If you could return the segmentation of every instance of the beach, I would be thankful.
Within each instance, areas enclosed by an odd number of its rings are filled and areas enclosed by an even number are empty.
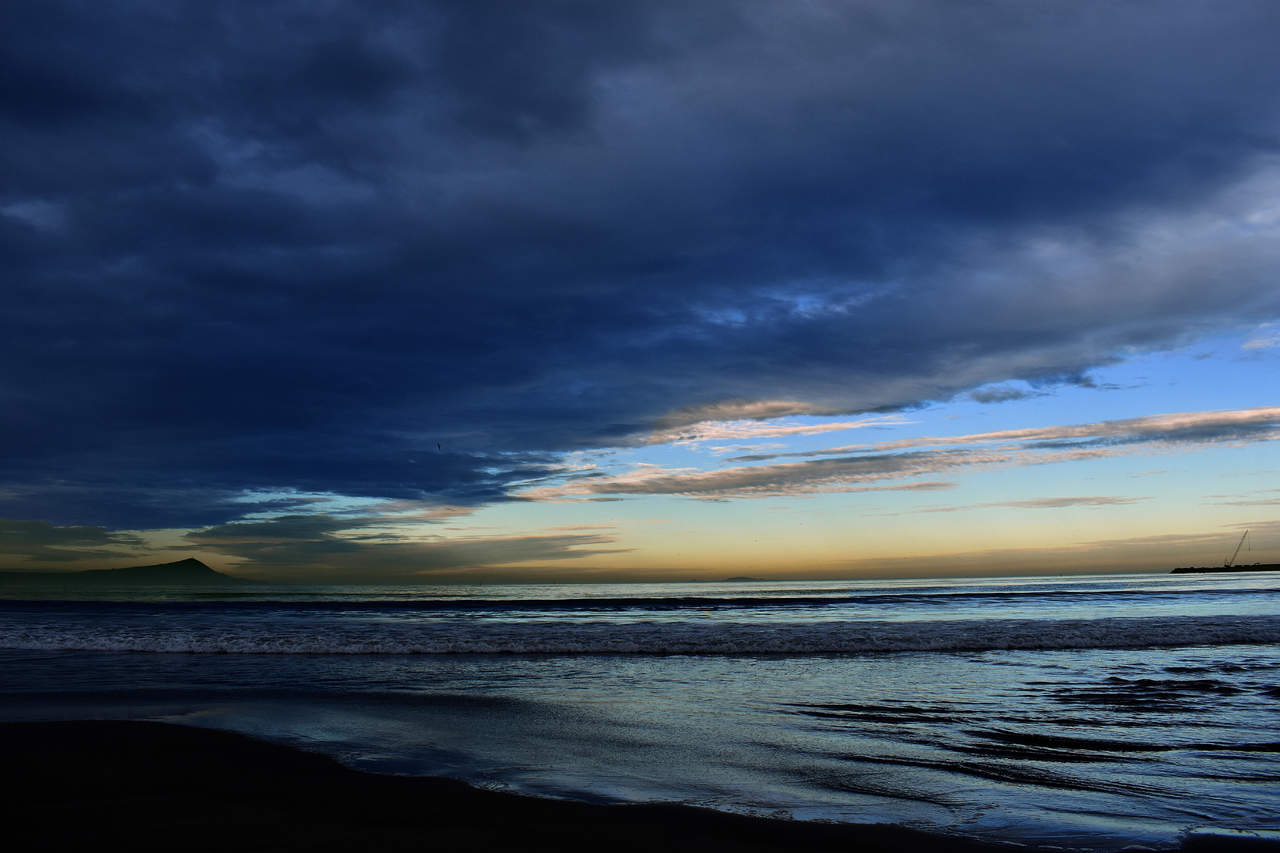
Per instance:
[[[891,827],[770,820],[678,806],[648,805],[601,805],[526,797],[477,789],[452,780],[372,774],[349,770],[329,758],[226,732],[152,722],[81,721],[0,724],[0,748],[5,756],[7,835],[12,849],[239,850],[500,850],[849,851],[899,851],[907,849],[986,853],[1002,846]]]
[[[326,757],[223,731],[141,721],[79,721],[0,724],[0,749],[5,757],[5,827],[10,849],[236,850],[243,851],[429,850],[686,851],[823,851],[993,853],[1060,851],[1064,848],[988,842],[894,826],[808,822],[743,816],[678,805],[602,805],[528,797],[478,789],[453,780],[373,774],[351,770]],[[1186,838],[1179,849],[1188,853],[1259,853],[1280,848],[1275,842],[1246,834],[1235,836],[1200,834]]]

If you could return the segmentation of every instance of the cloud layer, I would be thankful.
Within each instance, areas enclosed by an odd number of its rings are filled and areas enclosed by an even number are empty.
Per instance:
[[[1280,407],[1259,407],[1245,410],[1176,413],[1094,423],[1011,430],[955,436],[928,437],[806,451],[738,456],[730,460],[745,464],[707,471],[673,470],[645,464],[623,475],[609,476],[593,472],[568,478],[564,484],[534,487],[519,494],[529,499],[550,500],[599,495],[617,496],[659,494],[715,499],[888,489],[933,489],[943,486],[937,481],[918,480],[977,467],[1038,464],[1229,443],[1272,441],[1280,438]],[[1120,502],[1102,498],[1050,498],[998,505],[1044,507]],[[800,457],[803,461],[773,461]]]
[[[138,536],[110,531],[101,527],[83,526],[56,526],[40,521],[17,521],[0,519],[0,554],[41,563],[59,563],[83,560],[127,558],[130,548],[143,545],[143,541]]]
[[[1280,316],[1280,196],[1278,8],[1273,2],[1130,4],[883,2],[534,3],[111,3],[11,0],[0,28],[0,356],[0,516],[118,529],[218,526],[251,511],[244,494],[279,489],[478,506],[563,473],[564,451],[639,443],[713,419],[889,412],[1018,378],[1043,389],[1133,352]],[[971,450],[898,451],[720,473],[699,485],[684,474],[643,487],[665,493],[746,493],[928,473],[982,461]]]
[[[238,522],[192,531],[184,536],[183,548],[196,548],[247,563],[250,573],[262,573],[276,580],[406,582],[465,577],[467,572],[532,563],[589,557],[622,552],[624,548],[609,547],[614,540],[607,528],[536,535],[474,536],[455,538],[423,534],[416,524],[404,525],[402,519],[373,516],[345,517],[317,514],[280,516],[266,521]]]

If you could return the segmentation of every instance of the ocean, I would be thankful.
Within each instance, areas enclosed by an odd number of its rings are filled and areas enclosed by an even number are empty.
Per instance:
[[[891,823],[981,838],[1099,850],[1176,844],[1188,831],[1280,829],[1280,574],[1116,575],[982,579],[402,587],[261,585],[86,590],[79,599],[8,582],[0,591],[0,720],[146,719],[231,730],[332,755],[350,766],[376,772],[454,777],[484,788],[601,802],[664,801],[791,819]]]

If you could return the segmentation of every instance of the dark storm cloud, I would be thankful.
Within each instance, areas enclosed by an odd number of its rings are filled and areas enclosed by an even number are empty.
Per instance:
[[[512,484],[555,475],[559,451],[631,442],[733,404],[775,413],[889,411],[1004,381],[1075,382],[1118,355],[1280,312],[1273,234],[1241,226],[1280,183],[1263,159],[1276,151],[1279,9],[1272,3],[1065,4],[833,3],[421,3],[93,4],[13,0],[0,15],[0,263],[3,267],[0,514],[131,528],[222,523],[256,508],[233,500],[244,489],[291,489],[474,505],[505,499]]]

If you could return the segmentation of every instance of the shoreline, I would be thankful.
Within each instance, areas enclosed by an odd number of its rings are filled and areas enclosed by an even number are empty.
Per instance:
[[[737,815],[680,804],[593,804],[478,789],[456,780],[374,774],[348,768],[328,757],[226,731],[159,722],[85,721],[0,723],[0,745],[10,794],[4,800],[5,824],[15,849],[84,849],[88,846],[137,850],[573,850],[772,851],[952,851],[956,853],[1028,853],[1043,848],[932,833],[895,825],[822,823]],[[1198,852],[1276,850],[1276,845],[1247,838],[1191,838],[1178,850]]]
[[[893,826],[814,823],[742,816],[682,805],[601,805],[477,789],[457,780],[374,774],[347,768],[329,757],[225,731],[146,721],[62,721],[0,723],[0,747],[10,794],[5,799],[7,835],[20,849],[85,849],[89,846],[143,850],[573,850],[774,851],[901,851],[909,849],[982,853],[1009,851],[1009,847]]]

